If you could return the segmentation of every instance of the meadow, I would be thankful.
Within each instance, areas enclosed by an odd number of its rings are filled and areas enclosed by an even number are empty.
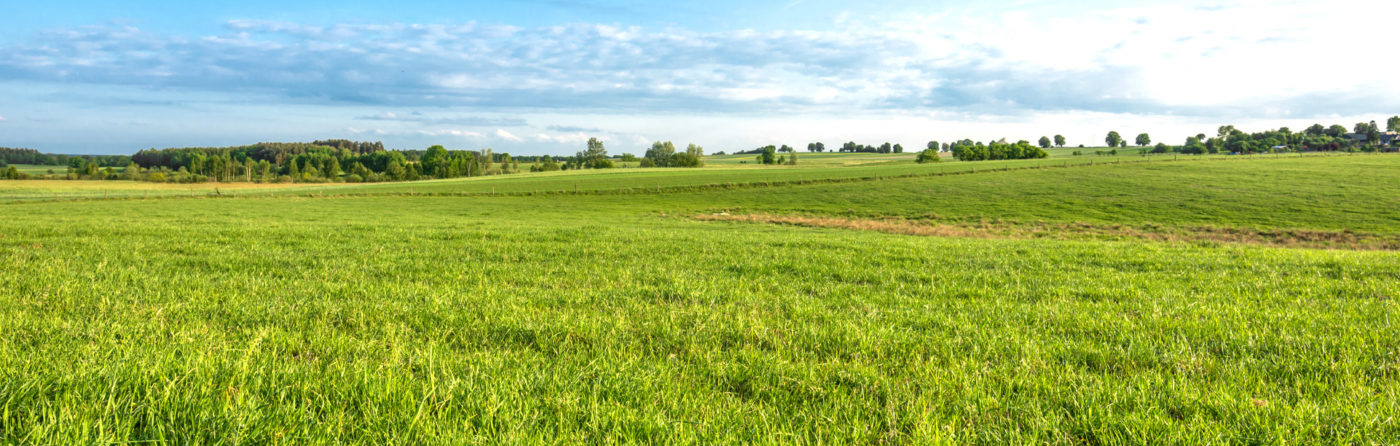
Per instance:
[[[729,155],[707,158],[705,169],[664,169],[631,167],[618,169],[562,171],[385,183],[150,183],[127,181],[0,181],[0,202],[82,199],[184,197],[237,195],[248,196],[291,195],[328,196],[404,194],[409,195],[506,195],[644,193],[687,190],[875,180],[896,178],[953,175],[1000,170],[1017,170],[1174,161],[1223,161],[1250,158],[1219,155],[1204,156],[1142,155],[1054,157],[1047,159],[966,162],[950,161],[918,165],[909,154],[803,153],[799,165],[766,166],[736,163],[737,159],[750,160],[752,155]],[[1339,154],[1288,154],[1293,157],[1338,156]]]
[[[1386,444],[1400,442],[1400,244],[1400,155],[1122,159],[1121,165],[1066,159],[926,165],[859,154],[784,168],[712,163],[705,169],[620,169],[403,183],[222,187],[218,194],[133,183],[169,193],[107,192],[104,199],[67,181],[0,182],[0,209],[0,443],[446,443],[1203,444]],[[1213,231],[1257,237],[1191,237]]]

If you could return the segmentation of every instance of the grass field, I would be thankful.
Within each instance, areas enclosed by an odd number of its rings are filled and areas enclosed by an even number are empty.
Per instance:
[[[804,157],[798,166],[765,166],[736,164],[730,155],[706,159],[708,167],[701,169],[647,169],[637,168],[537,173],[393,183],[354,184],[338,183],[251,184],[247,183],[208,183],[186,184],[121,181],[76,181],[60,180],[0,181],[0,203],[21,201],[110,198],[143,198],[240,195],[251,196],[284,195],[341,195],[426,194],[457,195],[607,193],[635,193],[702,188],[723,188],[851,181],[886,178],[951,175],[990,170],[1088,166],[1117,163],[1195,162],[1242,160],[1247,157],[1211,156],[1140,156],[1100,157],[1096,156],[1023,160],[917,164],[906,154],[849,154],[824,153],[809,155],[821,159],[808,162]],[[1304,158],[1338,155],[1306,154]]]
[[[1400,442],[1400,244],[1400,155],[1168,161],[1048,168],[1065,160],[927,165],[898,162],[871,165],[854,157],[792,168],[746,166],[525,175],[414,183],[222,190],[223,198],[102,199],[80,189],[83,182],[0,182],[0,195],[86,194],[89,199],[0,203],[0,440],[7,443],[728,443],[1389,444]],[[1191,238],[1210,230],[1239,237]]]

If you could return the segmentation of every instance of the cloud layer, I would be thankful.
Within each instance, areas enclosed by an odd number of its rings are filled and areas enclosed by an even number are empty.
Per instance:
[[[1100,112],[1201,113],[1211,110],[1247,108],[1290,116],[1309,103],[1337,112],[1389,86],[1383,77],[1337,72],[1331,78],[1304,60],[1315,51],[1329,51],[1329,58],[1357,60],[1371,54],[1314,32],[1332,18],[1356,23],[1357,17],[1310,10],[1314,3],[1297,3],[1282,11],[1256,3],[1211,7],[1169,6],[1115,10],[1074,18],[1040,20],[1023,13],[953,19],[922,17],[879,23],[846,23],[824,31],[750,31],[700,32],[588,24],[535,28],[475,24],[449,25],[396,24],[319,26],[250,20],[229,21],[221,33],[197,37],[165,35],[122,26],[99,26],[48,32],[31,40],[0,47],[0,75],[12,79],[255,93],[302,103],[346,103],[391,106],[455,106],[482,109],[537,109],[713,112],[902,109],[1007,113],[1017,110],[1074,110]],[[463,125],[516,126],[523,122],[460,117]],[[1346,41],[1354,43],[1366,27],[1349,28]],[[362,118],[410,121],[414,116]]]
[[[74,110],[107,107],[146,107],[156,120],[194,102],[209,104],[201,119],[217,119],[221,104],[241,106],[246,114],[275,113],[299,107],[302,119],[357,135],[447,137],[478,143],[576,145],[590,134],[621,141],[644,140],[642,134],[683,131],[703,116],[729,118],[695,133],[709,136],[729,126],[730,139],[753,138],[755,130],[731,130],[760,120],[794,134],[819,134],[836,124],[920,119],[979,123],[1074,122],[1067,116],[1170,117],[1209,122],[1390,114],[1400,109],[1400,85],[1382,68],[1400,3],[1365,0],[1344,8],[1316,0],[1236,0],[1206,5],[1171,3],[1102,9],[1023,3],[1010,11],[950,11],[936,15],[907,14],[892,18],[842,18],[806,28],[703,31],[584,23],[543,27],[478,24],[368,24],[323,26],[289,22],[233,20],[204,35],[168,34],[120,24],[59,29],[0,44],[0,91],[24,92],[35,105],[61,120],[65,112],[51,104],[76,104]],[[20,122],[36,122],[40,116],[0,104],[0,110]],[[775,119],[801,116],[812,128]]]

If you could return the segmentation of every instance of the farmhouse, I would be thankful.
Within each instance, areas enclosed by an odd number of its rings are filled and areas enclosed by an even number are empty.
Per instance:
[[[1385,146],[1389,145],[1393,142],[1400,138],[1400,134],[1396,132],[1385,132],[1380,134],[1380,145]],[[1365,143],[1367,140],[1367,135],[1364,133],[1348,133],[1344,135],[1349,142],[1356,143]]]

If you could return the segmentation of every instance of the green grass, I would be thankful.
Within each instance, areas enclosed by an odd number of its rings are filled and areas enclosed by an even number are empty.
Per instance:
[[[341,183],[305,184],[257,184],[241,183],[155,184],[124,181],[88,181],[72,182],[64,180],[0,181],[0,202],[128,197],[133,198],[226,195],[348,195],[427,194],[472,195],[508,194],[637,193],[680,189],[767,186],[776,184],[853,181],[895,177],[948,175],[1006,169],[1100,165],[1107,163],[1146,163],[1170,161],[1211,161],[1243,158],[1220,156],[1177,157],[1168,156],[1088,157],[1061,159],[961,162],[918,164],[905,159],[905,154],[813,154],[826,160],[790,166],[735,165],[709,161],[708,167],[697,169],[641,169],[637,168],[534,173],[394,183],[355,184]],[[1320,156],[1308,153],[1304,158]],[[871,163],[869,159],[884,160]]]
[[[13,166],[20,172],[30,175],[42,175],[47,174],[49,170],[53,170],[57,174],[65,174],[67,170],[66,166],[39,165],[23,164],[10,164]],[[125,168],[118,168],[123,170]]]
[[[0,206],[0,442],[55,444],[154,441],[181,443],[965,443],[1386,444],[1400,441],[1400,254],[1136,241],[958,239],[743,223],[694,221],[693,213],[720,211],[919,218],[1080,221],[1175,225],[1207,224],[1385,231],[1400,222],[1393,186],[1400,156],[1374,156],[1149,163],[761,187],[643,191],[673,170],[488,178],[503,184],[540,178],[564,185],[588,177],[598,191],[631,185],[629,194],[454,196],[292,196],[31,202]],[[482,191],[476,179],[442,182],[442,193]],[[665,185],[727,183],[694,177]]]
[[[1086,167],[999,171],[965,175],[904,178],[878,181],[737,190],[718,193],[704,191],[653,197],[638,197],[683,204],[683,208],[697,212],[761,212],[917,219],[961,222],[991,220],[1206,226],[1355,230],[1382,233],[1400,233],[1400,155],[1325,157],[1238,158],[1196,162],[1162,162]]]

